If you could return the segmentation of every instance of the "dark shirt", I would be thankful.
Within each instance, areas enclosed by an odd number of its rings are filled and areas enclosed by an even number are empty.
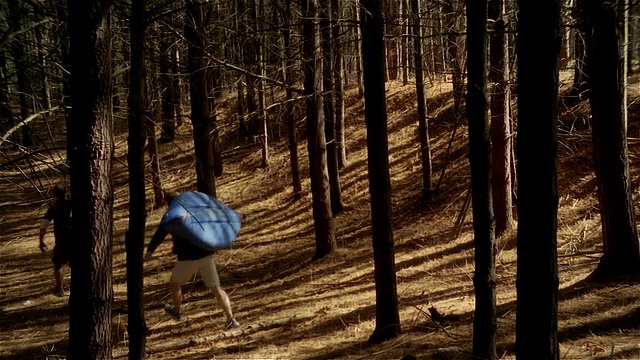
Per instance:
[[[173,252],[177,257],[179,261],[192,260],[197,260],[214,253],[215,251],[203,249],[190,243],[189,241],[181,237],[172,234],[173,242]],[[147,252],[153,253],[164,240],[169,233],[168,231],[161,227],[158,227],[151,240],[147,248]]]
[[[53,222],[53,229],[56,247],[62,247],[67,248],[69,244],[71,235],[71,201],[66,199],[64,200],[58,200],[53,204],[49,208],[42,218]]]

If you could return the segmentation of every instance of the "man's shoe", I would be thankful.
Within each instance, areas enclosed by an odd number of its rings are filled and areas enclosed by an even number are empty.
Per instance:
[[[164,310],[169,314],[176,320],[181,320],[181,316],[180,313],[177,312],[175,308],[172,304],[165,304],[163,307]]]
[[[240,325],[240,323],[234,318],[228,321],[226,326],[225,329],[226,330],[239,327]]]

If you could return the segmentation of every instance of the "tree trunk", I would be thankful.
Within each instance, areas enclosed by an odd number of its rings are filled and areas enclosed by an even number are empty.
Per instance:
[[[321,18],[320,23],[322,39],[322,58],[323,64],[322,68],[324,117],[324,128],[327,146],[327,164],[329,176],[332,214],[335,216],[343,210],[344,206],[342,199],[342,195],[338,165],[338,158],[336,142],[336,128],[334,107],[335,103],[334,91],[333,46],[335,39],[332,39],[331,16],[331,2],[328,0],[321,0]]]
[[[10,1],[9,6],[11,21],[14,22],[15,34],[13,37],[12,52],[17,79],[17,85],[19,94],[20,116],[20,122],[28,118],[31,112],[32,104],[30,104],[26,95],[31,93],[27,76],[27,70],[24,46],[25,42],[25,35],[22,30],[22,9],[19,2],[15,1]],[[33,141],[31,137],[31,130],[29,124],[22,125],[22,146],[29,147],[33,145]]]
[[[316,252],[313,259],[317,260],[333,252],[336,245],[335,227],[331,211],[331,203],[327,162],[326,140],[324,129],[323,101],[321,93],[322,67],[318,53],[319,43],[318,29],[314,23],[317,18],[317,7],[316,0],[307,0],[302,2],[303,26],[303,56],[304,90],[307,120],[309,163],[312,198],[312,204],[316,242]]]
[[[187,14],[185,24],[185,38],[188,44],[188,66],[190,90],[191,112],[191,118],[193,126],[193,134],[196,162],[197,190],[215,197],[216,195],[215,173],[211,119],[206,82],[205,39],[205,29],[203,9],[201,4],[195,0],[186,0]]]
[[[333,51],[333,76],[335,100],[334,101],[335,135],[338,169],[343,169],[346,163],[345,120],[344,77],[344,64],[342,40],[341,33],[342,33],[341,18],[341,4],[340,0],[331,0],[332,22]]]
[[[447,48],[446,56],[448,57],[449,69],[452,79],[454,103],[453,107],[454,111],[454,118],[458,121],[462,115],[462,109],[464,97],[464,81],[461,57],[464,52],[460,50],[461,45],[457,33],[460,32],[460,26],[458,18],[458,13],[461,6],[458,0],[445,0],[443,3],[443,9],[445,13],[447,27],[446,31],[450,33],[446,36]]]
[[[467,71],[468,75],[467,96],[467,108],[471,178],[472,207],[475,251],[475,271],[473,280],[476,298],[473,327],[473,344],[472,351],[474,359],[497,359],[496,346],[497,327],[496,312],[495,236],[495,220],[493,211],[491,173],[491,142],[487,98],[487,32],[488,0],[467,0]]]
[[[180,55],[180,51],[181,50],[177,49],[171,53],[172,74],[174,75],[172,81],[172,86],[173,88],[171,92],[173,96],[172,103],[174,107],[174,113],[176,117],[175,124],[176,128],[178,128],[182,125],[183,121],[184,112],[183,99],[183,86],[181,68],[179,65],[181,61]]]
[[[68,24],[68,16],[66,0],[60,0],[56,2],[56,11],[57,19],[61,25],[59,29],[60,43],[60,56],[63,69],[70,69],[70,56]],[[65,120],[65,127],[67,135],[67,139],[74,139],[74,134],[70,116],[71,108],[71,100],[70,77],[69,73],[63,70],[61,73],[61,93],[62,97],[60,102],[64,110]],[[70,155],[72,152],[72,143],[67,141],[67,147],[66,151],[67,155],[67,165],[71,167],[70,160]]]
[[[40,91],[39,95],[40,99],[40,106],[42,110],[51,109],[51,100],[47,68],[47,60],[45,48],[45,35],[43,35],[43,26],[46,34],[46,24],[39,26],[34,27],[37,48],[38,66],[40,80]],[[40,22],[44,17],[40,8],[34,8],[34,10],[36,21]]]
[[[355,26],[356,36],[356,42],[355,40],[356,48],[356,76],[358,87],[358,97],[359,99],[363,98],[364,94],[363,84],[362,57],[362,32],[360,26]],[[361,15],[359,3],[356,1],[353,2],[354,6],[354,10],[356,17],[356,21],[359,25],[361,22]]]
[[[208,68],[205,72],[207,79],[206,83],[208,96],[210,118],[209,123],[211,130],[210,134],[212,145],[211,149],[212,153],[214,170],[214,176],[219,177],[223,175],[224,169],[219,142],[219,133],[216,106],[220,91],[219,90],[220,82],[218,73],[220,69],[212,68]]]
[[[292,178],[293,196],[294,200],[300,199],[302,195],[302,188],[299,169],[299,159],[297,147],[297,140],[295,120],[294,107],[292,103],[287,103],[285,111],[285,121],[287,125],[288,135],[288,146],[290,155],[290,159]],[[293,99],[293,92],[291,89],[293,86],[293,69],[294,63],[291,45],[291,0],[286,0],[284,12],[282,15],[284,20],[283,31],[284,63],[283,74],[284,82],[288,85],[286,91],[286,99]]]
[[[165,199],[165,195],[162,189],[162,180],[160,176],[160,168],[158,147],[156,137],[156,129],[155,121],[153,120],[151,111],[147,110],[144,117],[145,119],[146,140],[150,166],[150,176],[151,176],[154,199],[153,209],[158,209],[163,206]],[[147,89],[146,93],[148,98],[149,93]]]
[[[517,279],[516,352],[517,359],[559,359],[558,338],[558,281],[557,254],[557,212],[558,200],[557,177],[557,131],[558,61],[561,42],[560,19],[560,0],[535,1],[518,0],[519,16],[516,48],[518,61],[518,112],[519,116],[517,137],[518,181]]]
[[[372,343],[379,343],[398,336],[401,332],[399,317],[395,265],[395,255],[393,234],[390,222],[391,204],[391,184],[389,170],[387,120],[384,61],[385,63],[384,28],[381,0],[362,0],[361,26],[362,30],[362,49],[365,110],[365,120],[367,128],[367,138],[369,185],[371,201],[371,216],[374,263],[374,274],[376,289],[376,326],[368,341]]]
[[[72,205],[74,222],[70,246],[71,284],[69,304],[69,336],[68,359],[111,359],[111,308],[113,300],[112,268],[113,189],[111,167],[114,143],[113,137],[112,100],[111,43],[109,27],[112,0],[68,0],[71,61],[71,90],[72,102],[71,121],[75,137],[66,139],[72,143],[71,168]]]
[[[514,223],[512,206],[511,141],[511,130],[509,116],[509,104],[508,69],[506,26],[504,7],[504,0],[489,0],[489,16],[493,24],[492,33],[490,37],[490,58],[489,77],[492,84],[492,88],[490,101],[492,158],[492,177],[493,209],[496,219],[495,237],[498,237],[513,227]]]
[[[399,62],[399,68],[402,79],[403,87],[409,84],[408,75],[408,51],[409,45],[408,41],[409,37],[409,28],[407,22],[408,21],[407,0],[399,0],[399,24],[400,31],[399,52],[398,56]]]
[[[159,140],[160,143],[168,143],[175,140],[175,127],[176,109],[173,103],[175,97],[173,93],[174,89],[171,73],[170,58],[172,50],[170,49],[171,41],[171,37],[167,28],[166,31],[162,31],[159,40],[159,77],[161,89],[162,115],[161,136]],[[163,29],[166,27],[162,26],[159,28]]]
[[[144,316],[143,287],[143,253],[145,236],[146,212],[145,179],[144,173],[145,115],[146,102],[145,97],[145,70],[144,14],[145,0],[132,0],[132,6],[130,22],[131,62],[129,97],[128,103],[129,113],[128,158],[129,174],[129,223],[125,237],[127,282],[128,333],[129,337],[129,359],[144,359],[146,355],[146,338],[147,328]]]
[[[413,22],[412,27],[413,37],[415,77],[416,85],[417,104],[418,126],[420,141],[420,153],[422,165],[422,200],[430,200],[433,188],[432,177],[432,167],[431,150],[428,125],[426,100],[424,78],[424,64],[422,48],[422,36],[420,14],[420,4],[419,0],[410,0]]]
[[[596,278],[633,275],[640,273],[640,249],[631,189],[629,166],[629,157],[623,113],[623,94],[621,72],[621,55],[619,45],[617,7],[614,3],[598,0],[585,0],[585,16],[589,37],[587,43],[587,65],[589,84],[589,99],[591,111],[594,164],[598,187],[598,196],[601,218],[603,242],[603,256],[593,274]]]
[[[578,13],[578,25],[575,30],[574,37],[574,70],[573,85],[571,91],[571,95],[576,97],[580,100],[586,99],[588,88],[587,84],[588,80],[586,70],[586,46],[585,44],[587,35],[585,26],[584,26],[581,14],[584,10],[585,0],[575,0],[574,8],[576,13]]]

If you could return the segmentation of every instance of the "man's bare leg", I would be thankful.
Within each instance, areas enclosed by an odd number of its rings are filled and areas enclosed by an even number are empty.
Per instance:
[[[234,317],[233,315],[229,298],[226,292],[222,288],[218,287],[215,287],[211,289],[218,302],[222,307],[228,322],[227,327],[236,327],[240,325]]]
[[[55,288],[56,295],[60,296],[64,296],[63,279],[62,266],[54,265],[54,275],[56,286],[56,290]]]
[[[172,303],[173,304],[175,313],[177,317],[180,317],[181,311],[182,296],[181,289],[181,285],[175,282],[170,282],[170,287]]]

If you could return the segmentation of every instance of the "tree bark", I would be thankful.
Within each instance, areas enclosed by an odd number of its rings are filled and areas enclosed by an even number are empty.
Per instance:
[[[492,84],[491,98],[490,98],[492,161],[492,181],[493,209],[496,220],[495,236],[498,237],[513,227],[514,223],[512,204],[511,142],[511,130],[509,114],[509,98],[508,75],[509,71],[507,54],[506,15],[504,11],[504,0],[489,0],[489,18],[493,20],[493,31],[490,37],[490,57],[489,78]]]
[[[173,102],[175,97],[173,93],[174,89],[171,73],[170,58],[172,51],[170,48],[170,44],[171,37],[167,28],[166,31],[162,31],[159,40],[159,77],[161,89],[162,115],[161,136],[159,140],[160,143],[168,143],[174,141],[175,137],[175,130],[176,108]],[[159,28],[164,30],[164,25]]]
[[[285,121],[287,125],[288,137],[288,146],[289,150],[292,179],[293,195],[294,200],[300,199],[302,195],[302,188],[299,169],[299,159],[297,147],[297,138],[295,120],[294,108],[291,103],[287,103],[285,111]],[[284,23],[283,28],[283,42],[284,62],[283,75],[284,81],[288,86],[285,91],[287,99],[293,99],[293,94],[292,88],[294,83],[293,72],[294,61],[291,46],[291,35],[292,31],[291,24],[291,0],[286,0],[284,9],[282,14]]]
[[[640,273],[640,249],[631,189],[631,183],[629,169],[629,157],[623,111],[623,87],[621,65],[621,55],[619,41],[617,7],[615,3],[599,0],[585,0],[585,19],[589,36],[587,43],[587,64],[589,87],[589,100],[591,111],[594,164],[597,182],[603,241],[603,255],[592,276],[599,278],[634,275]]]
[[[307,120],[308,146],[313,215],[315,228],[316,250],[313,260],[318,260],[334,251],[336,244],[335,228],[331,210],[331,203],[327,162],[326,140],[324,129],[323,101],[321,93],[322,69],[321,60],[317,50],[319,46],[318,28],[315,24],[317,17],[317,5],[316,0],[306,0],[302,2],[303,26],[303,56],[304,90]]]
[[[495,219],[493,211],[491,172],[491,142],[487,98],[487,32],[488,0],[467,0],[467,71],[468,75],[467,96],[467,108],[471,178],[472,205],[475,252],[475,271],[473,279],[476,298],[473,326],[473,341],[472,354],[475,359],[497,359],[496,344],[497,331],[496,308],[495,240]]]
[[[112,271],[113,188],[111,167],[114,143],[113,139],[110,19],[111,0],[68,0],[71,61],[71,92],[72,100],[71,122],[75,132],[73,139],[66,139],[73,144],[71,158],[71,181],[73,218],[74,222],[70,247],[71,285],[69,304],[69,336],[68,359],[111,359],[111,308],[113,300]]]
[[[206,80],[205,41],[205,26],[202,5],[195,0],[186,0],[187,14],[185,24],[185,38],[188,43],[188,66],[190,90],[191,112],[191,118],[193,126],[193,134],[196,163],[197,190],[215,197],[216,195],[215,173],[211,119],[211,113],[209,105]]]
[[[24,46],[25,42],[25,35],[22,31],[22,27],[21,23],[23,10],[18,1],[10,1],[9,6],[10,14],[16,34],[13,38],[12,50],[12,54],[16,71],[17,82],[20,111],[20,122],[28,118],[31,112],[32,107],[27,98],[27,94],[31,93],[28,82],[27,75],[27,70]],[[26,123],[22,128],[22,146],[29,147],[33,145],[33,141],[31,137],[31,129]]]
[[[464,80],[462,66],[461,55],[465,52],[460,50],[461,45],[457,34],[460,30],[459,18],[458,13],[461,6],[458,0],[446,0],[442,3],[445,14],[447,35],[446,36],[446,50],[447,60],[449,64],[448,70],[451,74],[453,90],[454,103],[453,107],[454,113],[454,118],[458,121],[462,116],[462,109],[464,98]]]
[[[145,69],[144,14],[145,0],[132,0],[132,7],[130,21],[131,61],[129,97],[128,101],[129,113],[128,159],[129,171],[129,222],[125,238],[127,281],[127,295],[129,350],[129,359],[144,359],[146,355],[146,338],[147,328],[144,316],[143,287],[143,255],[146,219],[145,172],[144,154],[145,134]]]
[[[395,255],[393,234],[390,222],[391,206],[391,184],[389,170],[387,120],[384,65],[385,61],[384,30],[381,0],[362,0],[361,26],[362,32],[362,48],[365,113],[365,119],[367,130],[367,137],[369,189],[371,198],[372,234],[374,261],[374,274],[376,289],[376,326],[368,341],[372,343],[379,343],[398,336],[401,332],[399,317],[395,265]]]
[[[412,26],[413,38],[413,49],[415,73],[415,78],[417,101],[418,128],[420,141],[420,154],[422,165],[422,199],[427,200],[431,199],[433,189],[431,147],[429,135],[424,78],[424,62],[422,48],[422,36],[420,16],[420,4],[419,0],[410,0],[413,22]]]
[[[342,39],[341,12],[341,0],[331,0],[332,22],[332,38],[334,39],[333,46],[333,76],[335,100],[334,101],[335,135],[338,169],[343,169],[346,163],[345,120],[344,77],[344,64]]]
[[[518,181],[517,275],[516,353],[517,359],[559,359],[558,338],[558,281],[557,254],[557,212],[558,200],[557,177],[557,133],[558,61],[561,42],[560,19],[560,0],[531,1],[527,0],[518,0],[519,16],[516,48],[518,61],[518,112],[519,116],[517,137]]]
[[[327,164],[329,176],[332,214],[335,216],[343,210],[344,206],[342,199],[338,161],[336,134],[335,110],[333,55],[333,44],[336,39],[332,39],[331,18],[331,2],[328,0],[321,0],[321,18],[320,23],[322,39],[322,60],[323,64],[322,69],[324,120],[324,128],[327,146]]]

